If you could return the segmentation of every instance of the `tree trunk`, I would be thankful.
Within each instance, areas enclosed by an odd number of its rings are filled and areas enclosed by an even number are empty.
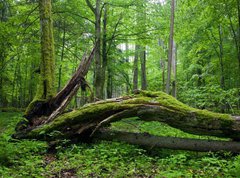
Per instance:
[[[96,47],[96,45],[91,52],[88,58],[84,55],[79,66],[77,70],[69,81],[61,91],[57,93],[57,95],[49,100],[45,101],[46,100],[40,101],[35,101],[31,103],[30,104],[27,109],[25,113],[25,117],[29,120],[28,124],[33,127],[36,123],[38,124],[42,122],[44,120],[49,122],[49,121],[53,119],[63,111],[76,93],[80,86],[84,91],[87,85],[87,84],[84,78],[84,77],[87,73],[95,53]]]
[[[165,85],[166,87],[165,82],[165,61],[162,59],[160,59],[160,63],[162,71],[162,91],[165,91]]]
[[[126,93],[129,94],[131,86],[129,76],[129,72],[127,69],[125,77],[126,75],[125,79],[126,77]],[[129,46],[128,41],[126,41],[125,46],[126,51],[125,49],[126,61],[124,62],[129,63]]]
[[[222,32],[221,25],[218,26],[219,36],[219,58],[220,66],[221,74],[220,85],[223,90],[225,87],[224,71],[223,56],[223,45]]]
[[[238,51],[237,49],[238,53],[238,77],[237,81],[238,81],[237,87],[240,88],[240,0],[235,0],[237,1],[237,5],[238,21],[238,41],[237,39],[238,43]],[[238,101],[238,110],[240,107],[240,99]],[[239,98],[240,98],[240,90],[238,94]]]
[[[58,90],[59,92],[61,88],[62,74],[62,63],[64,58],[65,44],[66,38],[65,40],[66,34],[66,23],[64,19],[63,24],[63,30],[62,45],[61,53],[60,64],[59,68],[58,81]]]
[[[107,5],[105,5],[104,9],[103,26],[103,31],[102,48],[102,65],[101,80],[102,80],[101,83],[101,89],[103,93],[103,98],[105,98],[104,95],[105,97],[104,87],[105,85],[106,71],[108,63],[107,48]]]
[[[235,153],[239,153],[240,151],[240,142],[226,141],[205,140],[201,139],[179,138],[175,137],[155,136],[145,133],[134,133],[119,131],[114,131],[103,129],[101,129],[95,136],[95,138],[100,139],[111,141],[122,141],[127,143],[139,145],[146,146],[152,149],[153,148],[162,148],[178,150],[186,150],[193,151],[208,152],[229,151]]]
[[[141,52],[141,89],[143,90],[147,90],[147,84],[146,69],[146,51],[145,47],[140,48],[142,49]]]
[[[87,138],[94,135],[94,134],[100,127],[105,126],[112,122],[131,117],[137,117],[144,121],[154,121],[163,122],[171,126],[192,134],[208,135],[231,138],[236,140],[240,140],[240,117],[223,114],[214,113],[209,111],[196,109],[190,107],[178,101],[171,96],[161,92],[136,91],[134,96],[116,98],[89,104],[77,110],[62,115],[42,125],[35,125],[26,129],[19,130],[19,132],[15,134],[15,137],[20,138],[56,139],[57,138]]]
[[[37,116],[47,115],[52,112],[51,111],[48,104],[45,104],[51,99],[52,99],[55,93],[54,82],[54,71],[55,67],[54,50],[53,26],[52,23],[51,0],[39,0],[40,25],[41,47],[40,73],[38,85],[36,94],[33,100],[28,106],[25,114],[26,118],[30,119]]]
[[[138,88],[138,65],[139,51],[139,47],[140,49],[139,45],[135,45],[135,54],[134,58],[133,71],[133,90],[137,90]]]
[[[239,74],[240,74],[240,0],[236,0],[237,2],[237,6],[238,20],[238,29],[237,27],[238,31],[238,40],[237,38],[238,44],[238,66]],[[240,82],[239,84],[238,88],[240,86]],[[239,75],[239,79],[240,79],[240,75]]]
[[[177,43],[173,42],[173,49],[172,64],[173,79],[172,84],[172,96],[176,98],[177,98],[177,49],[176,44]]]
[[[112,98],[113,92],[113,82],[112,84],[113,80],[112,82],[113,79],[112,74],[112,70],[110,66],[108,66],[107,71],[107,75],[108,73],[107,78],[108,76],[107,81],[107,98]]]
[[[40,75],[40,81],[41,81],[38,86],[37,92],[35,98],[35,100],[46,100],[50,99],[54,96],[55,92],[54,83],[54,71],[55,67],[54,50],[54,45],[53,30],[51,10],[51,0],[39,0],[40,17],[41,35],[41,54]]]
[[[102,70],[101,65],[102,67],[101,50],[101,15],[100,10],[101,12],[100,6],[101,0],[96,0],[95,17],[95,32],[96,44],[95,61],[95,75],[94,82],[96,98],[101,99],[103,99],[103,91],[101,85],[102,87]]]
[[[170,94],[170,90],[171,76],[171,68],[173,52],[173,43],[174,27],[174,21],[175,5],[175,0],[172,0],[171,3],[171,11],[170,28],[169,44],[168,53],[168,67],[167,74],[166,89],[166,93],[169,94]]]
[[[55,93],[54,82],[54,71],[55,67],[54,50],[54,45],[53,30],[51,10],[51,0],[39,0],[40,25],[41,47],[41,52],[40,71],[40,75],[36,94],[33,100],[28,106],[26,111],[26,115],[30,115],[29,111],[33,112],[33,110],[34,106],[35,106],[48,101],[53,97]],[[42,112],[48,112],[48,106],[44,106],[46,111],[40,111],[39,115],[42,115]]]

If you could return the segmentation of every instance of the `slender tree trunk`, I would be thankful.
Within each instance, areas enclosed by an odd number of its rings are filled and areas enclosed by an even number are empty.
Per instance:
[[[21,65],[18,65],[17,75],[18,73],[17,78],[17,91],[18,91],[16,96],[17,98],[17,100],[16,107],[20,107],[21,103],[22,89],[22,85],[23,81],[22,83],[21,69]]]
[[[4,95],[4,90],[3,92],[4,86],[4,68],[3,64],[6,58],[5,50],[7,49],[3,49],[2,51],[1,49],[0,56],[0,107],[5,107],[7,106],[7,102],[6,95]],[[2,5],[0,9],[0,18],[1,22],[6,22],[8,20],[9,12],[9,8],[8,1],[0,1],[2,2],[1,5]]]
[[[0,107],[3,107],[3,74],[2,67],[3,61],[1,53],[0,54]]]
[[[222,32],[221,25],[218,26],[219,36],[219,58],[220,66],[221,74],[220,85],[223,90],[225,87],[224,71],[223,56],[223,45]]]
[[[175,5],[175,0],[172,0],[171,3],[171,11],[170,28],[169,44],[168,53],[168,67],[167,74],[166,89],[166,93],[169,94],[170,94],[170,90],[171,76],[171,68],[173,52],[173,44],[174,28],[174,21]]]
[[[101,54],[101,11],[100,13],[101,9],[100,5],[101,1],[102,0],[96,0],[95,17],[95,30],[96,46],[95,61],[95,77],[94,82],[96,98],[101,99],[103,98],[102,83],[102,75],[101,70],[102,72],[101,65],[102,67]]]
[[[173,79],[172,84],[172,96],[176,98],[177,98],[177,51],[176,44],[177,43],[173,42],[173,49],[172,64]]]
[[[66,34],[66,23],[64,19],[63,26],[63,31],[62,46],[61,53],[60,64],[59,69],[58,84],[58,90],[59,92],[61,88],[62,74],[62,63],[64,58],[65,44],[66,38],[65,40]]]
[[[130,81],[129,83],[130,79],[129,81],[129,75],[127,70],[126,81],[126,93],[129,94],[130,87],[129,85]],[[125,45],[126,45],[126,57],[127,55],[126,59],[126,63],[129,63],[129,49],[128,40]]]
[[[27,89],[28,84],[27,86],[27,84],[29,80],[28,77],[28,73],[29,69],[28,71],[29,66],[28,61],[29,60],[25,61],[25,65],[24,70],[25,70],[24,75],[25,73],[24,77],[24,81],[23,92],[22,103],[21,108],[27,107],[26,106],[26,104],[29,104],[25,102],[28,100],[27,99],[27,95],[26,97]]]
[[[165,61],[162,59],[160,59],[160,63],[162,70],[162,91],[165,91],[166,86],[165,83]]]
[[[110,67],[111,66],[108,66],[107,71],[108,76],[107,81],[107,98],[112,98],[113,96],[113,91],[112,76],[112,71]]]
[[[240,0],[236,0],[237,2],[237,6],[238,20],[238,29],[237,27],[238,31],[238,66],[239,74],[240,74]],[[240,79],[240,75],[239,75],[239,79]]]
[[[238,51],[237,49],[238,53],[238,77],[237,82],[238,80],[237,87],[240,88],[240,0],[235,0],[237,1],[237,5],[238,21]],[[239,98],[238,105],[238,109],[240,109],[240,100]],[[238,94],[238,95],[240,99],[240,90]]]
[[[103,97],[104,99],[105,91],[104,93],[105,89],[104,91],[106,71],[108,63],[107,52],[107,10],[108,8],[106,4],[104,8],[103,26],[103,32],[102,49],[102,68],[101,81],[102,79],[101,84],[101,89],[103,92]]]
[[[143,47],[141,53],[141,89],[143,90],[147,90],[147,84],[146,69],[146,47]]]
[[[31,102],[29,101],[33,100],[34,94],[33,90],[35,89],[34,86],[34,80],[35,66],[32,61],[31,66],[30,75],[30,79],[28,85],[29,91],[28,96],[29,94],[29,98],[27,102]]]
[[[2,0],[4,1],[1,1],[0,16],[0,18],[2,22],[6,22],[8,18],[8,12],[9,14],[8,10],[9,12],[9,6],[8,1]]]
[[[236,73],[237,77],[236,83],[236,87],[239,87],[240,85],[240,43],[239,45],[240,41],[240,35],[237,35],[237,33],[235,29],[234,30],[234,26],[230,12],[230,10],[227,5],[227,3],[229,2],[225,1],[226,7],[225,5],[226,10],[229,20],[232,33],[232,34],[234,41],[237,53],[237,56],[238,68]],[[237,23],[238,29],[238,33],[240,33],[240,1],[238,0],[236,0],[237,11],[238,15],[238,25]]]
[[[138,88],[138,65],[139,51],[139,47],[140,49],[139,45],[135,45],[135,54],[134,58],[133,71],[133,90],[137,90]]]
[[[12,95],[11,93],[12,97],[11,104],[14,108],[15,102],[15,97],[16,99],[15,93],[15,89],[17,81],[16,82],[17,78],[17,69],[19,65],[19,57],[18,57],[16,65],[14,70],[14,74],[12,88]]]

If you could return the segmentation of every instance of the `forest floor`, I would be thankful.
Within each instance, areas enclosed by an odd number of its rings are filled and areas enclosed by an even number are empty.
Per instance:
[[[212,152],[204,153],[185,151],[179,151],[163,149],[149,148],[145,148],[118,142],[99,141],[89,144],[66,144],[69,140],[63,140],[56,148],[54,152],[48,150],[47,142],[32,140],[15,140],[10,137],[13,132],[16,124],[21,118],[22,113],[14,113],[0,112],[0,177],[7,178],[11,177],[15,178],[22,177],[72,177],[139,177],[161,177],[166,178],[177,177],[239,177],[240,173],[240,155],[234,155],[228,152],[210,153]],[[209,139],[218,139],[213,137],[196,136],[182,132],[178,130],[156,122],[150,122],[146,123],[133,118],[128,119],[112,124],[112,129],[121,130],[126,130],[134,132],[145,132],[156,135]]]

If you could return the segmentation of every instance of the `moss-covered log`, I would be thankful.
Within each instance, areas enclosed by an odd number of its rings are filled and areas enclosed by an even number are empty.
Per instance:
[[[209,135],[220,137],[232,138],[236,140],[240,140],[240,117],[223,114],[214,113],[209,111],[192,108],[180,102],[174,98],[162,92],[137,91],[134,95],[125,97],[96,102],[91,104],[86,105],[78,110],[63,114],[50,122],[36,127],[23,130],[15,134],[16,137],[21,138],[41,138],[48,139],[58,137],[64,138],[83,137],[93,135],[96,130],[100,127],[106,125],[111,122],[130,117],[139,117],[139,119],[146,121],[157,121],[166,123],[171,126],[192,134]]]

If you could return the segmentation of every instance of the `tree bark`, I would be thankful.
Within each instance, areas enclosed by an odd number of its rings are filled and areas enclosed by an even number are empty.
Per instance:
[[[172,96],[176,98],[177,98],[177,49],[176,44],[173,40],[173,48],[172,63],[172,70],[173,74],[172,89]]]
[[[223,56],[223,44],[222,33],[222,29],[220,23],[218,27],[219,37],[219,58],[221,73],[220,85],[223,90],[225,88],[225,84],[224,71]]]
[[[145,47],[140,48],[142,49],[141,52],[141,89],[143,90],[147,90],[147,84],[146,69],[146,51]]]
[[[138,65],[139,51],[139,47],[140,49],[139,45],[135,45],[135,54],[134,58],[133,71],[133,90],[137,90],[138,88]]]
[[[129,78],[129,74],[127,70],[126,72],[126,76],[125,74],[126,78],[125,76],[126,80],[126,92],[128,95],[131,87],[130,79]],[[125,44],[126,49],[125,53],[126,52],[125,56],[126,54],[126,63],[129,63],[129,45],[127,40]]]
[[[96,44],[95,61],[95,73],[94,82],[96,98],[101,99],[103,99],[102,77],[102,70],[101,65],[102,67],[101,50],[101,15],[100,10],[101,12],[100,6],[101,0],[96,0],[95,17],[95,34]]]
[[[62,44],[61,53],[60,64],[59,68],[58,81],[58,90],[59,92],[61,88],[62,76],[62,64],[64,57],[65,46],[66,38],[65,39],[66,35],[66,22],[64,18],[63,25],[63,31]]]
[[[114,131],[107,129],[101,129],[95,136],[94,138],[106,140],[111,141],[122,141],[131,144],[146,146],[150,148],[162,148],[178,150],[186,150],[193,151],[208,152],[229,151],[233,153],[239,153],[240,151],[240,142],[228,141],[221,141],[209,140],[199,139],[181,138],[173,137],[159,136],[155,136],[145,133],[134,133],[119,131]]]
[[[162,59],[160,59],[160,64],[162,71],[162,91],[165,91],[165,86],[166,88],[165,81],[165,61]]]
[[[40,77],[40,81],[37,92],[35,98],[37,100],[47,100],[53,97],[55,93],[54,82],[55,59],[54,58],[54,44],[53,31],[51,5],[51,0],[39,0],[40,17],[41,37],[41,56]]]
[[[88,138],[93,135],[98,129],[111,123],[125,118],[136,117],[144,121],[154,121],[163,122],[171,126],[192,134],[207,135],[230,138],[237,140],[240,140],[240,117],[223,114],[214,113],[209,111],[196,109],[190,107],[178,101],[171,96],[161,92],[136,91],[134,96],[123,97],[101,101],[86,105],[78,110],[63,114],[52,120],[44,124],[20,130],[15,135],[16,138],[34,138],[40,139],[73,138],[77,137],[82,138]]]
[[[44,115],[44,113],[49,114],[50,110],[48,109],[49,105],[45,103],[54,97],[54,93],[55,95],[54,80],[55,61],[54,52],[54,44],[53,31],[51,5],[51,0],[39,0],[40,25],[41,47],[40,73],[37,91],[33,100],[28,106],[26,112],[26,117],[29,119],[33,117],[34,116]],[[42,108],[40,109],[37,108]]]
[[[69,81],[62,90],[58,92],[56,96],[48,100],[38,101],[33,101],[28,107],[25,113],[25,118],[29,119],[28,120],[28,125],[33,126],[47,120],[51,120],[61,113],[66,107],[72,98],[76,93],[80,86],[84,91],[87,85],[85,80],[84,77],[87,73],[94,56],[96,48],[96,46],[95,46],[88,57],[87,58],[85,54],[77,70]]]
[[[240,0],[235,0],[237,1],[237,5],[238,21],[238,37],[237,42],[238,40],[238,51],[237,49],[238,55],[238,80],[237,87],[240,87]],[[240,98],[238,101],[238,110],[240,107]],[[240,90],[238,93],[239,99],[240,97]]]
[[[168,67],[167,74],[166,89],[166,93],[169,94],[170,94],[170,90],[171,76],[171,68],[173,52],[173,44],[174,28],[174,21],[175,5],[175,0],[172,0],[171,3],[171,11],[170,28],[169,42],[168,55]]]
[[[103,93],[102,92],[103,98],[105,98],[104,86],[105,86],[106,71],[108,63],[107,46],[107,21],[108,15],[107,17],[108,10],[107,12],[108,8],[106,4],[104,8],[103,26],[103,31],[102,48],[102,65],[101,80],[102,80],[101,83],[101,90]]]
[[[108,66],[107,69],[107,98],[112,98],[113,92],[113,81],[112,70],[110,66]]]

